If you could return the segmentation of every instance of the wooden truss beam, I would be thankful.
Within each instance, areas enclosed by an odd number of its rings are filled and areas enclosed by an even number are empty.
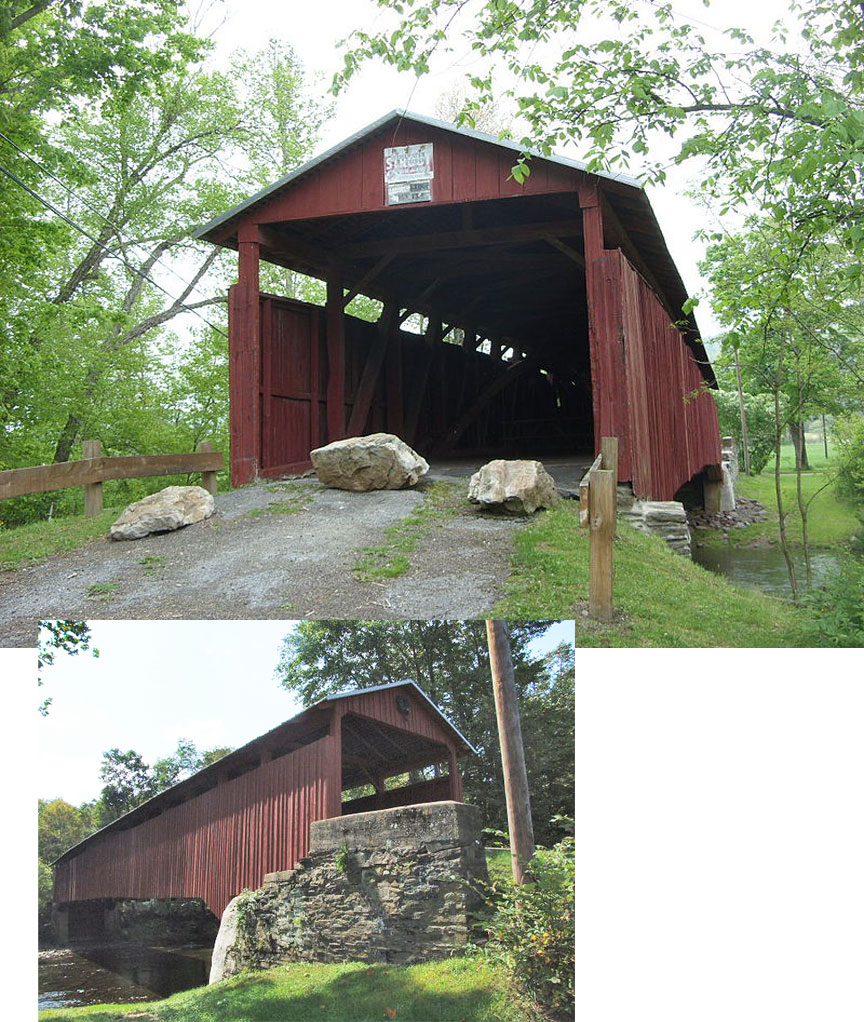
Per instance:
[[[483,388],[469,407],[436,445],[432,453],[436,455],[449,451],[491,401],[500,391],[514,383],[527,373],[537,368],[538,362],[532,357],[510,365]]]
[[[340,255],[349,260],[374,257],[390,253],[394,256],[475,246],[519,244],[525,242],[542,240],[548,237],[576,237],[580,234],[578,219],[515,225],[495,228],[487,228],[400,237],[340,246]]]
[[[398,309],[393,304],[389,304],[384,309],[376,325],[375,337],[369,351],[360,382],[357,388],[351,415],[347,427],[347,436],[357,436],[363,431],[376,389]]]

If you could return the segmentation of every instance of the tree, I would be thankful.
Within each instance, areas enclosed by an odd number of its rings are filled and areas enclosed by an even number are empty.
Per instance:
[[[416,682],[478,750],[478,756],[469,756],[462,765],[466,800],[481,807],[486,825],[499,831],[506,828],[506,811],[485,628],[483,621],[326,621],[303,621],[283,640],[276,672],[281,684],[309,705],[327,694],[409,679]],[[555,666],[563,661],[539,657],[530,651],[529,643],[549,628],[544,622],[509,623],[511,647],[521,711],[530,785],[533,791],[549,783],[548,793],[539,798],[533,820],[536,840],[543,845],[555,839],[551,816],[572,813],[573,706],[571,670],[569,700],[567,694],[568,681]],[[571,737],[554,749],[548,748],[549,735],[566,736],[569,726]]]
[[[43,683],[43,672],[45,667],[53,665],[57,652],[62,651],[69,655],[76,655],[80,652],[90,650],[91,636],[90,626],[87,622],[77,621],[56,620],[40,622],[37,643],[37,684],[41,687]],[[40,705],[39,710],[43,716],[47,716],[49,707],[53,700],[50,696]],[[98,649],[92,648],[92,655],[97,658],[99,653]]]
[[[39,800],[38,817],[38,854],[41,861],[49,865],[66,851],[85,838],[95,827],[89,807],[75,807],[59,797],[51,800]]]
[[[333,85],[338,92],[367,59],[379,58],[400,69],[426,74],[434,53],[470,45],[477,57],[469,76],[476,95],[465,116],[501,95],[513,95],[530,129],[522,143],[547,154],[563,141],[581,144],[592,168],[617,168],[639,158],[645,178],[658,183],[666,176],[665,156],[650,155],[654,141],[665,136],[678,141],[674,164],[696,159],[704,189],[728,205],[757,202],[795,229],[833,233],[858,254],[864,254],[864,20],[860,0],[805,0],[791,5],[792,27],[776,26],[771,46],[758,46],[746,31],[727,26],[723,48],[710,46],[703,28],[663,2],[650,9],[621,0],[404,0],[399,4],[378,0],[379,6],[396,11],[397,20],[374,32],[355,31],[349,39],[354,45]],[[502,66],[517,84],[504,91],[494,77]],[[514,173],[520,178],[530,169],[524,160]]]
[[[122,751],[115,747],[102,754],[103,761],[100,771],[100,777],[105,783],[100,794],[98,814],[100,826],[104,826],[133,809],[157,793],[157,783],[150,768],[144,761],[140,754],[133,750]]]
[[[49,90],[43,106],[30,111],[40,145],[15,142],[7,156],[17,180],[2,178],[13,201],[28,204],[28,217],[44,231],[32,259],[22,247],[30,232],[20,223],[21,242],[6,248],[8,271],[0,281],[0,316],[9,366],[0,364],[0,464],[12,466],[70,459],[83,438],[100,438],[105,453],[148,453],[190,449],[202,438],[227,444],[227,353],[224,305],[232,265],[222,250],[192,240],[193,230],[308,155],[326,108],[306,88],[303,70],[289,46],[272,42],[264,53],[239,55],[229,73],[205,71],[201,63],[209,44],[179,31],[170,34],[160,20],[165,36],[150,52],[143,43],[134,51],[143,66],[134,89],[106,74],[82,84],[88,104],[60,116],[50,105],[60,98]],[[54,513],[75,509],[79,493],[23,498],[4,509],[6,520],[16,524],[53,505]],[[138,497],[154,485],[152,481],[110,485],[127,499]],[[77,21],[65,26],[51,22],[53,35],[74,46]],[[140,1],[131,7],[171,8],[182,25],[182,5]],[[33,48],[42,53],[49,44],[37,34]],[[47,151],[62,155],[62,166],[44,156]],[[181,325],[177,335],[165,331],[176,320]]]
[[[226,747],[218,747],[199,754],[193,741],[180,738],[173,754],[157,759],[151,768],[139,753],[131,749],[124,752],[116,747],[103,753],[100,777],[105,783],[95,809],[99,826],[104,826],[161,792],[187,778],[232,751]]]
[[[795,574],[786,539],[786,516],[780,483],[780,447],[787,429],[799,440],[796,447],[797,502],[802,524],[804,550],[809,572],[808,539],[808,502],[804,501],[801,474],[806,465],[803,455],[804,419],[818,412],[838,412],[851,404],[860,408],[864,395],[864,290],[857,274],[849,274],[844,255],[828,239],[802,238],[801,232],[770,217],[750,220],[748,231],[711,246],[703,266],[711,281],[714,308],[723,324],[731,328],[724,341],[719,367],[733,365],[750,391],[771,393],[773,408],[773,441],[780,536],[788,567],[793,595],[797,594]]]

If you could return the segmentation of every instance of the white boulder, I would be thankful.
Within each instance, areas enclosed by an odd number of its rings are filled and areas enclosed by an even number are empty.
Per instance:
[[[356,491],[387,489],[399,489],[413,485],[430,469],[427,461],[394,434],[376,433],[370,435],[339,440],[310,452],[310,457],[320,482],[327,487]]]
[[[201,486],[169,486],[128,506],[110,528],[109,534],[111,539],[118,540],[138,539],[155,532],[172,531],[208,518],[213,514],[215,507],[214,497]]]
[[[540,462],[529,460],[507,460],[497,459],[486,464],[471,477],[468,494],[469,500],[491,510],[501,510],[515,514],[533,513],[540,508],[553,508],[560,499],[553,479]]]

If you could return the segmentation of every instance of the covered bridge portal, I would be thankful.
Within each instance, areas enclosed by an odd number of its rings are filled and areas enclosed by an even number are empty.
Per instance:
[[[327,818],[416,803],[463,799],[457,760],[474,749],[414,682],[402,682],[327,697],[278,727],[148,801],[68,850],[55,862],[54,901],[73,923],[77,910],[86,919],[85,903],[101,899],[201,898],[218,917],[237,893],[260,886],[266,873],[293,868],[308,852],[310,822]],[[400,787],[386,788],[386,778],[426,767],[433,767],[433,777]],[[375,793],[343,801],[343,794],[368,784]]]
[[[580,163],[559,157],[531,159],[531,174],[521,186],[510,175],[519,148],[480,133],[395,111],[200,229],[196,236],[239,250],[239,278],[229,295],[232,484],[308,469],[310,449],[340,438],[377,431],[395,432],[425,456],[540,457],[553,453],[594,457],[602,435],[619,437],[619,481],[631,481],[638,497],[670,500],[681,485],[702,471],[717,472],[721,457],[716,409],[706,387],[717,386],[692,317],[681,312],[687,295],[643,190],[631,179],[589,174]],[[326,280],[326,308],[260,292],[259,260]],[[370,324],[346,314],[345,308],[358,293],[384,303],[378,323]],[[403,328],[412,312],[424,317],[422,335]]]

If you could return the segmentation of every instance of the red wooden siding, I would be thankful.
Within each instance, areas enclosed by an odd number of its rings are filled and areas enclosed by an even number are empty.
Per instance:
[[[511,170],[517,159],[516,153],[482,141],[455,136],[450,132],[420,124],[405,122],[394,132],[390,125],[294,182],[255,213],[256,222],[264,224],[329,215],[393,209],[385,204],[383,174],[383,148],[432,142],[434,146],[434,175],[432,200],[434,204],[546,193],[573,192],[579,171],[536,160],[531,174],[522,186],[512,179]],[[398,208],[412,208],[418,204],[407,204]]]
[[[55,865],[54,900],[60,903],[103,898],[202,898],[217,916],[242,889],[259,887],[266,873],[292,868],[308,853],[310,823],[342,814],[343,750],[343,718],[348,714],[384,724],[436,744],[413,743],[427,763],[448,762],[450,776],[394,794],[381,792],[382,805],[462,797],[462,784],[456,759],[462,742],[435,710],[410,685],[400,685],[326,701],[310,711],[315,719],[302,714],[209,768],[200,776],[215,786],[191,795],[189,780],[165,792],[133,812],[140,815],[118,821],[71,851]],[[309,743],[271,760],[272,751],[304,739]],[[411,704],[408,716],[398,710],[397,694]],[[402,760],[416,757],[409,741]],[[314,741],[309,740],[328,726],[331,733]],[[231,770],[247,771],[229,780]],[[392,773],[403,772],[395,759]]]
[[[395,728],[410,731],[432,741],[445,745],[452,744],[452,737],[439,721],[432,710],[414,693],[408,690],[406,696],[412,708],[408,717],[399,711],[394,690],[384,689],[376,692],[362,693],[340,700],[340,706],[344,714],[352,713],[376,720]]]
[[[682,485],[708,465],[719,464],[721,459],[718,417],[713,399],[705,387],[704,377],[689,347],[652,290],[619,250],[615,255],[619,263],[620,301],[626,387],[621,387],[619,408],[622,412],[625,400],[629,417],[630,459],[631,477],[636,495],[657,500],[671,500]]]
[[[320,309],[307,304],[265,295],[261,303],[261,475],[280,475],[309,468],[309,451],[322,444],[322,417],[326,399],[325,384],[326,358],[323,348]]]
[[[329,736],[238,777],[130,829],[115,831],[88,845],[79,854],[56,865],[54,899],[59,902],[109,897],[138,898],[202,898],[218,917],[231,899],[245,888],[257,888],[267,872],[291,868],[308,852],[309,823],[329,816],[334,791],[342,793],[337,738]]]

